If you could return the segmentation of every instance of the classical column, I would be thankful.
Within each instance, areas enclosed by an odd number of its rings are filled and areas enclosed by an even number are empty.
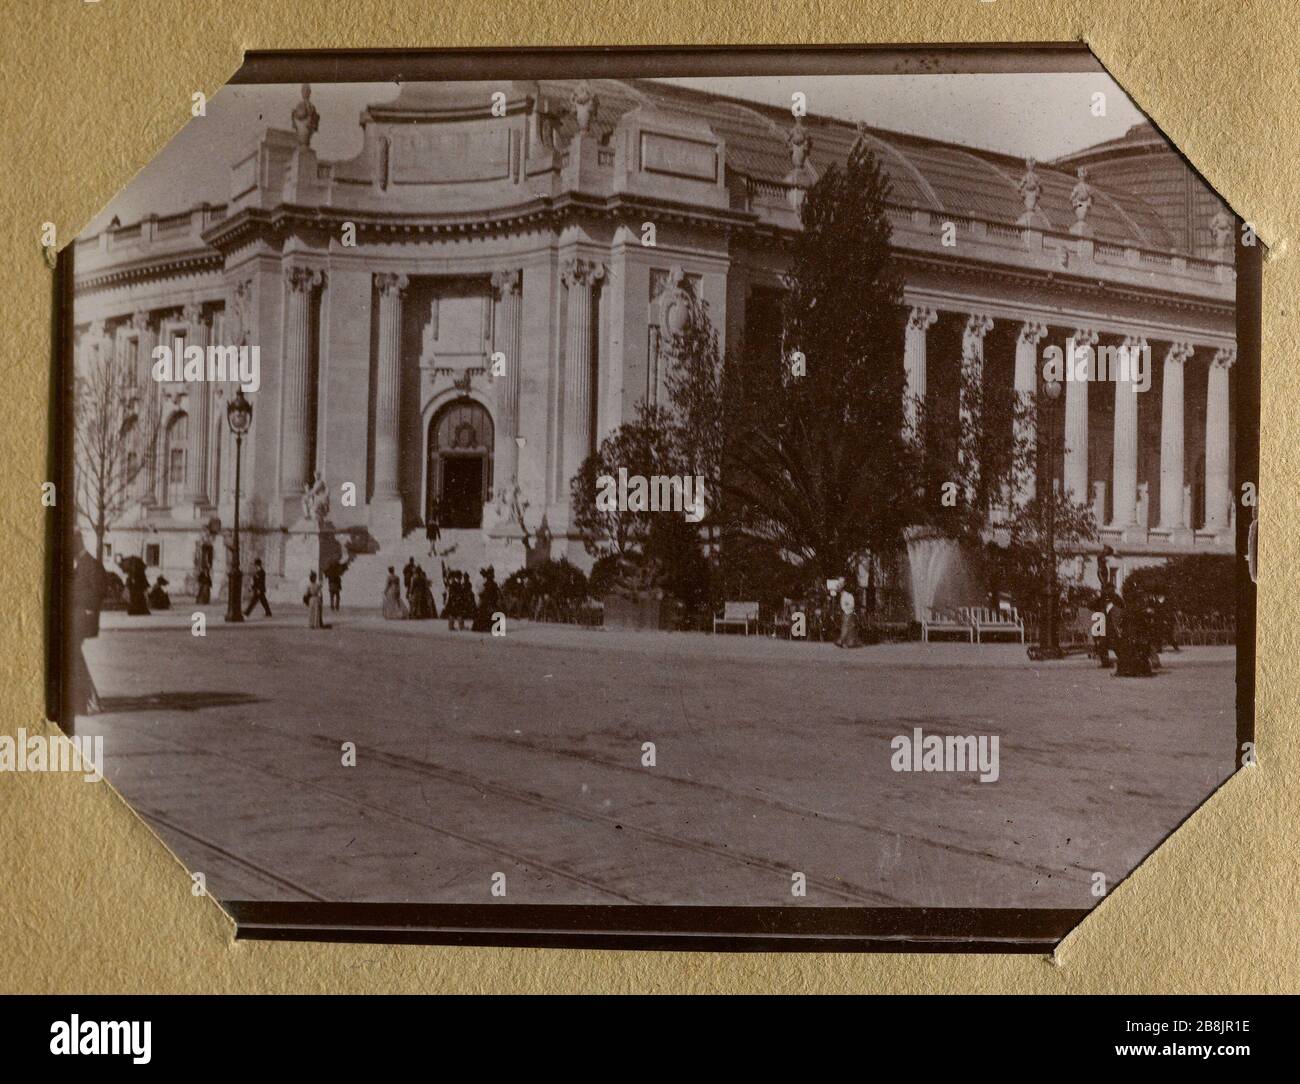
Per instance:
[[[918,408],[924,405],[927,385],[927,331],[937,320],[938,314],[935,309],[923,306],[911,306],[905,332],[904,368],[905,372],[905,397],[904,401],[905,433],[915,434],[918,422]]]
[[[400,499],[399,472],[400,399],[400,350],[402,294],[409,284],[409,277],[403,274],[382,273],[375,276],[375,285],[379,295],[378,316],[378,342],[374,461],[374,499],[382,502]]]
[[[1229,524],[1230,487],[1229,472],[1229,372],[1236,359],[1236,345],[1217,350],[1209,369],[1206,414],[1205,460],[1206,470],[1205,495],[1205,530],[1217,532],[1225,530]]]
[[[202,378],[196,385],[189,388],[191,407],[188,420],[188,454],[186,462],[185,499],[196,504],[206,503],[208,499],[207,484],[209,449],[211,386],[207,380]],[[188,327],[186,352],[192,345],[204,350],[203,375],[206,379],[206,356],[211,326],[211,313],[205,313],[200,304],[189,304],[182,309],[182,316]]]
[[[1113,473],[1112,526],[1123,529],[1137,526],[1137,412],[1136,385],[1133,379],[1138,356],[1147,349],[1146,339],[1130,336],[1123,339],[1120,371],[1112,381],[1115,393],[1113,425]]]
[[[519,403],[521,383],[521,299],[522,273],[519,268],[494,272],[491,281],[500,310],[499,326],[502,337],[498,348],[505,356],[505,387],[501,423],[508,442],[507,453],[510,457],[510,482],[512,487],[518,476],[519,448],[516,439],[519,435]]]
[[[1172,531],[1183,528],[1184,454],[1184,366],[1193,354],[1191,343],[1171,343],[1166,353],[1163,365],[1160,471],[1160,529]]]
[[[567,302],[566,347],[564,370],[564,405],[562,441],[564,473],[562,480],[566,496],[569,482],[591,450],[592,338],[592,306],[594,289],[605,276],[604,264],[583,259],[573,259],[564,264],[563,280],[568,289]]]
[[[1078,329],[1067,343],[1065,362],[1066,373],[1065,392],[1064,466],[1063,471],[1065,494],[1076,502],[1086,502],[1088,498],[1088,379],[1074,379],[1082,375],[1074,351],[1087,349],[1089,356],[1095,349],[1098,339],[1097,331],[1089,329]]]
[[[161,388],[151,377],[152,353],[157,344],[158,323],[147,310],[139,310],[132,314],[131,323],[137,334],[137,361],[134,379],[136,386],[140,390],[139,403],[147,417],[137,421],[146,440],[157,431],[160,421]],[[138,498],[143,502],[154,502],[158,472],[158,451],[156,447],[141,447],[140,454],[147,457],[135,485]]]
[[[295,266],[284,271],[289,293],[285,325],[285,344],[282,382],[281,463],[280,493],[282,498],[300,497],[308,478],[307,456],[309,445],[308,425],[311,421],[309,388],[311,335],[310,330],[312,293],[325,280],[321,271]]]
[[[976,452],[979,421],[975,416],[970,398],[982,384],[984,360],[983,345],[985,336],[994,324],[992,318],[985,314],[970,314],[963,331],[961,368],[961,386],[959,390],[959,464],[967,478],[966,495],[968,503],[975,500],[980,468]]]
[[[1048,332],[1044,324],[1028,321],[1022,325],[1017,338],[1014,374],[1014,390],[1021,401],[1020,408],[1025,412],[1017,421],[1016,442],[1030,449],[1031,463],[1036,464],[1036,427],[1033,409],[1036,401],[1038,345]],[[1036,470],[1032,468],[1017,480],[1016,504],[1023,506],[1033,499],[1036,489]]]

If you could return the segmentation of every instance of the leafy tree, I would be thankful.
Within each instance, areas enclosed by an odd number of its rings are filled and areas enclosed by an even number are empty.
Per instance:
[[[844,168],[831,167],[808,192],[802,206],[803,231],[794,241],[784,306],[784,356],[775,364],[753,359],[723,378],[728,397],[722,488],[729,514],[723,526],[723,544],[797,569],[817,580],[845,575],[869,551],[882,551],[900,545],[915,484],[913,449],[903,434],[901,278],[892,255],[886,207],[889,181],[866,142],[857,143]]]

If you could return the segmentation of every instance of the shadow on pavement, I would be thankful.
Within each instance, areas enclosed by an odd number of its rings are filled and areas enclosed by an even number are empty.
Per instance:
[[[219,707],[250,704],[262,702],[263,698],[251,694],[208,691],[173,692],[134,697],[101,697],[99,704],[99,715],[128,712],[159,711],[193,711]]]

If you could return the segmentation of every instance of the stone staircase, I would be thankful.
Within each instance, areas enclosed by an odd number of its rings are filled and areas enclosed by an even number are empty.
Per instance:
[[[342,600],[344,605],[365,608],[380,608],[388,567],[392,566],[399,575],[409,559],[413,557],[429,577],[436,606],[441,613],[444,596],[442,565],[444,561],[450,568],[470,573],[476,593],[482,584],[479,570],[489,564],[488,539],[480,529],[444,530],[436,545],[434,556],[430,556],[430,543],[421,528],[407,532],[400,542],[382,548],[376,553],[356,555],[343,579]],[[510,570],[497,568],[497,582],[501,583]]]

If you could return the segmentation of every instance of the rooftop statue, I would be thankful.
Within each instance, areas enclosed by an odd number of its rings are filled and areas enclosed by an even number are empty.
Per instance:
[[[309,84],[304,83],[301,87],[301,99],[292,110],[291,119],[292,125],[300,145],[309,147],[312,137],[319,127],[319,113],[310,101],[311,89]]]
[[[570,99],[576,118],[578,133],[583,134],[588,133],[595,118],[599,104],[599,100],[592,90],[589,82],[583,79],[575,86]]]
[[[1211,219],[1210,230],[1214,245],[1215,255],[1221,259],[1227,259],[1231,248],[1234,227],[1233,218],[1225,211],[1221,210]]]
[[[803,126],[802,117],[796,117],[794,126],[787,137],[787,142],[790,148],[793,166],[796,172],[802,172],[813,145],[812,137]]]
[[[1076,220],[1070,227],[1070,234],[1080,237],[1092,237],[1094,228],[1086,220],[1094,200],[1093,189],[1086,182],[1087,170],[1081,166],[1077,171],[1078,180],[1071,192],[1071,204],[1075,212]]]
[[[1093,191],[1086,181],[1087,171],[1085,167],[1079,167],[1077,174],[1078,180],[1071,193],[1071,203],[1076,215],[1077,224],[1081,224],[1085,221],[1093,202]]]
[[[1027,214],[1031,215],[1036,211],[1042,186],[1041,181],[1035,171],[1036,161],[1032,156],[1026,159],[1026,169],[1019,182],[1018,189],[1023,199]]]

